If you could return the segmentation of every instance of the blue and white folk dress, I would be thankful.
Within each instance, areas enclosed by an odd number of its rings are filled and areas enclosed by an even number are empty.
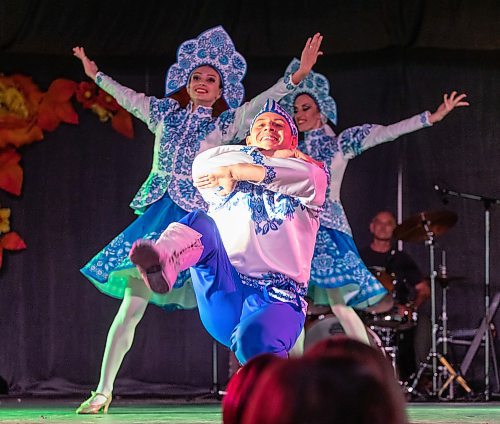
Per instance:
[[[366,150],[379,144],[393,140],[400,136],[431,125],[429,121],[429,112],[425,112],[389,126],[369,124],[346,129],[337,136],[327,124],[315,130],[304,133],[304,139],[299,142],[299,149],[315,159],[326,162],[331,176],[330,184],[327,190],[325,206],[320,216],[320,223],[311,270],[311,276],[308,295],[316,305],[329,305],[325,289],[340,288],[346,305],[361,309],[374,305],[384,297],[387,292],[380,282],[374,277],[361,260],[353,239],[351,230],[344,210],[340,200],[341,183],[349,160],[359,155]]]
[[[115,298],[122,298],[130,278],[141,279],[140,275],[136,268],[130,261],[128,255],[134,241],[140,238],[156,240],[171,222],[178,221],[189,212],[196,209],[206,209],[207,205],[193,184],[192,177],[192,164],[197,154],[206,150],[245,136],[252,119],[269,98],[276,100],[296,89],[289,76],[281,79],[272,87],[238,108],[225,111],[217,118],[212,117],[212,108],[199,107],[194,111],[191,102],[186,108],[182,108],[177,101],[169,98],[158,99],[135,91],[121,85],[100,71],[95,79],[100,88],[112,95],[122,107],[144,122],[155,136],[152,171],[130,204],[139,217],[120,233],[89,262],[80,271],[102,292]],[[196,308],[196,302],[188,270],[180,273],[173,290],[166,294],[154,293],[150,302],[166,310]]]

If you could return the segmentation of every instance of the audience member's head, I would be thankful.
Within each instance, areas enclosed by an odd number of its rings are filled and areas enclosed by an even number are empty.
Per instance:
[[[257,387],[248,402],[243,420],[243,424],[300,424],[304,423],[327,424],[397,424],[406,423],[403,394],[399,387],[390,364],[380,351],[355,340],[342,336],[336,336],[319,343],[302,358],[283,361],[274,365],[262,377]]]
[[[253,394],[255,388],[259,386],[258,380],[263,376],[272,365],[284,360],[277,356],[269,353],[258,355],[250,360],[233,375],[228,384],[227,388],[227,392],[222,401],[223,424],[240,424],[242,421],[243,413],[247,405],[249,397]]]

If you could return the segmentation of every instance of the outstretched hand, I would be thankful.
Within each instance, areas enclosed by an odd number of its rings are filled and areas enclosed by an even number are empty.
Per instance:
[[[320,56],[324,54],[320,49],[321,44],[323,37],[320,33],[316,33],[313,37],[309,37],[306,43],[301,55],[301,59],[299,68],[292,76],[292,82],[295,84],[299,84],[309,73],[316,62],[319,55]]]
[[[469,103],[463,100],[466,96],[466,94],[461,94],[457,96],[457,92],[453,91],[449,96],[445,93],[443,97],[443,103],[438,107],[436,111],[429,116],[429,121],[433,124],[440,121],[447,115],[456,107],[469,106]]]
[[[81,60],[84,68],[85,74],[91,78],[91,79],[95,80],[98,69],[98,68],[94,61],[92,61],[86,56],[84,48],[78,46],[73,48],[73,55]]]

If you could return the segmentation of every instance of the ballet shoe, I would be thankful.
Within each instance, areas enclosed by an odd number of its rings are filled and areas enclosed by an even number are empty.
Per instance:
[[[102,393],[91,391],[91,396],[86,400],[77,408],[76,413],[79,414],[98,414],[102,410],[103,414],[107,414],[108,410],[110,404],[112,399],[112,395],[106,395]],[[97,403],[97,402],[92,403],[97,396],[101,396],[105,398],[104,402]]]

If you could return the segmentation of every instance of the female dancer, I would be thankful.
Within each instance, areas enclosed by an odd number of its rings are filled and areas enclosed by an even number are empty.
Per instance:
[[[188,212],[205,207],[205,203],[193,185],[191,174],[192,162],[197,154],[211,147],[230,142],[234,138],[243,138],[249,127],[253,116],[258,112],[268,98],[279,99],[292,91],[309,72],[319,56],[322,37],[319,33],[308,39],[301,57],[302,62],[297,71],[278,81],[273,87],[241,106],[244,95],[242,80],[246,71],[246,61],[236,50],[231,39],[222,27],[218,26],[182,43],[177,52],[177,62],[169,68],[166,79],[166,97],[185,87],[191,100],[185,109],[176,101],[167,97],[160,99],[136,92],[119,84],[99,70],[95,63],[88,59],[82,47],[74,47],[74,55],[81,60],[86,74],[104,90],[114,97],[120,105],[147,124],[155,136],[153,166],[150,174],[130,205],[140,216],[92,259],[81,271],[101,292],[123,300],[109,331],[101,369],[100,380],[96,390],[76,411],[81,414],[107,412],[112,396],[113,384],[126,352],[130,349],[136,327],[150,302],[166,310],[181,308],[194,308],[196,304],[187,272],[180,274],[172,291],[164,295],[151,292],[145,285],[138,271],[127,256],[134,241],[140,238],[156,240],[169,224],[182,218]],[[222,96],[229,108],[217,118],[212,117],[212,105]]]
[[[317,160],[325,161],[329,169],[331,178],[324,210],[320,216],[321,226],[318,232],[314,256],[311,269],[310,294],[313,299],[318,297],[318,293],[311,294],[312,290],[321,292],[318,288],[326,289],[326,295],[334,313],[341,323],[347,335],[368,343],[368,337],[364,326],[352,307],[359,309],[368,309],[382,300],[387,292],[364,265],[355,246],[348,221],[340,200],[341,183],[349,160],[376,145],[393,140],[403,135],[432,125],[440,121],[456,107],[470,105],[464,100],[465,94],[458,95],[454,90],[449,96],[445,93],[443,102],[434,113],[424,112],[389,126],[370,124],[349,128],[336,135],[326,121],[331,120],[335,125],[337,121],[337,113],[335,101],[329,94],[329,81],[322,75],[311,71],[294,92],[284,97],[280,102],[288,111],[293,112],[299,131],[303,133],[303,140],[299,142],[299,149]],[[299,61],[295,58],[287,67],[287,74],[297,69]],[[295,353],[300,353],[300,346],[296,346]]]

